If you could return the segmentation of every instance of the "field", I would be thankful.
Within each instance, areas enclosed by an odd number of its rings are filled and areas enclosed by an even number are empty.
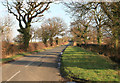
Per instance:
[[[69,46],[65,51],[62,56],[62,67],[61,65],[62,74],[65,75],[66,78],[73,81],[73,80],[76,81],[120,81],[119,79],[120,79],[118,74],[120,67],[118,67],[118,65],[110,60],[110,59],[92,52],[79,47],[75,47]]]

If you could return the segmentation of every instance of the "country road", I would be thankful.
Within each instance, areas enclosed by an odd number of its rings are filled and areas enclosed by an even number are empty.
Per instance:
[[[67,45],[65,46],[60,46],[52,49],[46,50],[46,51],[35,54],[21,58],[20,59],[13,62],[8,63],[3,65],[2,68],[2,80],[3,82],[1,83],[9,83],[9,82],[11,83],[15,81],[17,82],[18,81],[61,81],[60,70],[59,72],[58,63],[58,57],[59,59],[58,55],[60,55],[63,50],[67,47]]]

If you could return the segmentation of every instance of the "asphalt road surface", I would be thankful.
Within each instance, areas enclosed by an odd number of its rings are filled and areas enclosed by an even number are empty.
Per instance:
[[[1,83],[11,83],[9,82],[13,83],[15,80],[15,83],[17,82],[30,81],[61,81],[62,76],[61,78],[60,73],[58,66],[58,57],[59,59],[58,55],[60,55],[62,51],[67,47],[65,46],[60,46],[58,47],[44,51],[45,52],[42,52],[21,58],[20,59],[13,62],[8,63],[3,65],[2,68],[2,80],[3,82]]]

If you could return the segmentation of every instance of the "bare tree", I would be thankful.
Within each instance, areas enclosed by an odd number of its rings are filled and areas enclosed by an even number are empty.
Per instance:
[[[44,13],[47,9],[48,11],[49,5],[51,2],[39,2],[39,0],[15,0],[11,2],[7,0],[5,1],[7,2],[3,3],[6,8],[7,8],[9,13],[13,14],[16,18],[18,20],[20,29],[17,30],[22,34],[23,34],[25,50],[26,52],[29,45],[29,42],[31,37],[30,32],[31,23],[33,22],[33,19],[43,16],[43,11]]]
[[[113,39],[115,43],[114,44],[117,51],[118,51],[119,45],[120,38],[119,40],[120,36],[120,30],[119,25],[120,27],[120,21],[119,17],[120,13],[119,10],[120,12],[120,2],[116,2],[108,3],[107,2],[105,3],[101,2],[101,6],[104,12],[108,17],[109,19],[110,20],[106,22],[107,26],[108,24],[111,29],[113,35]]]
[[[73,35],[77,35],[75,36],[79,37],[80,41],[79,41],[81,44],[83,40],[86,46],[87,42],[89,36],[88,35],[89,29],[91,25],[90,23],[92,19],[92,16],[88,15],[86,17],[84,16],[83,18],[75,20],[75,21],[71,23],[71,32],[75,34]],[[78,41],[78,39],[76,40]],[[84,20],[83,21],[83,19],[84,19]],[[75,30],[74,31],[74,29],[75,29]]]
[[[44,25],[50,28],[48,28],[49,32],[48,30],[49,35],[49,39],[51,47],[53,44],[53,39],[56,35],[57,36],[61,34],[61,32],[65,31],[66,25],[64,22],[64,21],[57,17],[52,17],[54,18],[50,18],[46,20],[45,21],[43,24]]]
[[[18,35],[13,39],[14,41],[15,42],[19,44],[22,44],[23,42],[23,36],[24,35],[20,34]]]
[[[120,24],[119,24],[120,22],[119,17],[120,13],[119,10],[120,6],[120,2],[109,2],[111,3],[107,2],[87,2],[83,3],[77,2],[72,2],[68,3],[65,3],[65,4],[68,8],[67,12],[73,14],[71,15],[75,18],[81,19],[86,16],[92,14],[91,10],[92,11],[94,11],[94,15],[93,13],[94,17],[93,20],[95,20],[96,24],[98,38],[97,36],[98,42],[100,45],[102,41],[102,29],[106,30],[109,34],[110,35],[113,35],[113,39],[115,43],[116,50],[118,50],[119,44],[120,30],[119,28]],[[107,27],[104,27],[105,26]],[[111,33],[112,31],[112,34]]]
[[[74,31],[72,28],[72,34],[73,32],[75,36],[75,33],[77,37],[78,36],[80,39],[81,42],[81,38],[83,40],[85,44],[87,44],[87,40],[89,36],[88,37],[88,33],[89,31],[91,26],[93,26],[93,20],[94,22],[92,11],[96,9],[97,9],[97,8],[99,4],[100,3],[87,2],[89,3],[85,2],[87,3],[73,2],[69,2],[71,3],[64,3],[67,8],[67,13],[71,14],[72,18],[74,18],[74,22],[71,23],[71,28],[73,26],[75,29],[75,26],[77,31]],[[74,32],[78,32],[82,34],[79,34],[79,36]]]
[[[37,36],[37,28],[33,27],[30,29],[31,41],[31,43],[34,38],[35,41],[35,43],[38,37]]]
[[[103,34],[103,30],[107,30],[108,26],[107,28],[103,27],[105,26],[105,21],[109,20],[108,19],[107,16],[106,16],[101,8],[101,5],[100,4],[98,5],[99,9],[98,8],[93,10],[92,10],[91,14],[93,15],[94,23],[93,24],[96,29],[97,35],[97,41],[100,46],[102,44],[102,40],[104,35]]]
[[[3,37],[2,40],[3,41],[9,42],[11,39],[12,28],[11,28],[14,22],[11,17],[7,16],[3,17],[4,18],[1,17],[2,20],[0,20],[0,32]]]
[[[48,46],[47,42],[49,38],[49,26],[45,25],[42,25],[40,29],[40,30],[37,31],[42,31],[40,32],[42,33],[38,32],[39,34],[39,36],[42,40],[46,47]]]

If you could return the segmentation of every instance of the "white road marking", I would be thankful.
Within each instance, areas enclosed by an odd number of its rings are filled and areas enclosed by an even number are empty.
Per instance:
[[[25,66],[26,67],[27,67],[33,63],[35,61],[32,62]]]
[[[6,82],[9,81],[13,78],[19,73],[21,72],[19,70],[18,72],[14,74],[11,78],[10,78],[4,83],[8,83]]]
[[[35,59],[37,58],[33,59],[34,60],[30,63],[25,66],[26,67],[27,67],[36,61],[34,61]],[[39,58],[38,58],[36,59],[41,59]],[[42,55],[41,58],[43,57]],[[42,61],[44,61],[43,59]]]
[[[24,67],[27,67],[36,61],[34,61],[35,59],[37,58],[33,59],[34,60]],[[38,57],[37,59],[39,59]]]

